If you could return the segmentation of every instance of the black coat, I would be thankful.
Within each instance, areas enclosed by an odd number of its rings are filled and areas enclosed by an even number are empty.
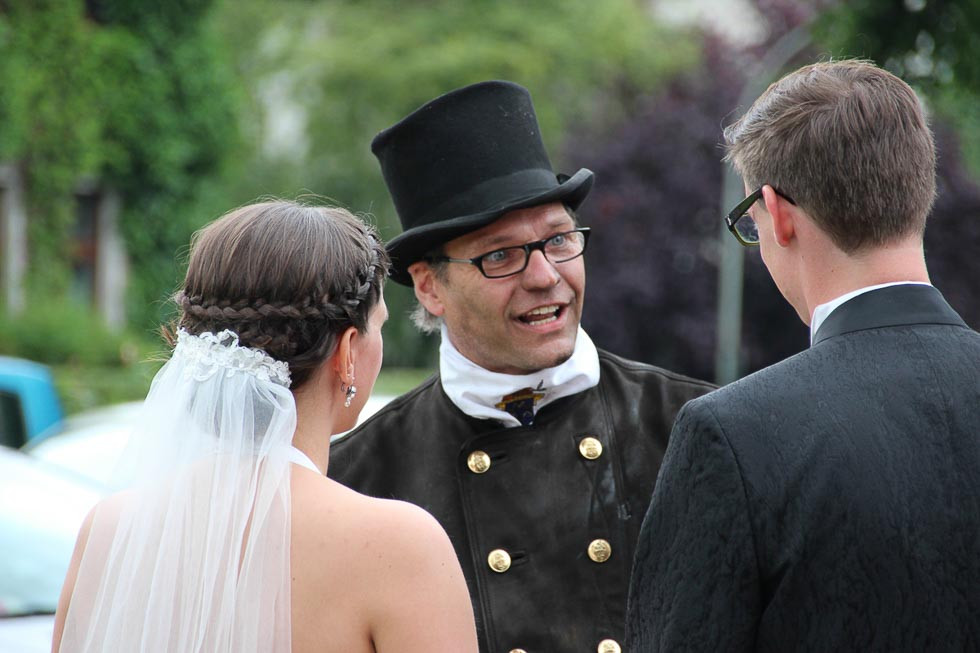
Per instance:
[[[843,304],[826,319],[811,349],[690,403],[679,416],[640,538],[632,581],[627,632],[632,651],[980,651],[980,335],[968,328],[933,287],[904,285],[870,291]]]
[[[483,652],[522,649],[529,653],[594,652],[603,639],[622,641],[629,570],[641,519],[649,499],[675,414],[685,402],[712,389],[708,384],[600,351],[600,385],[541,407],[532,426],[503,428],[495,421],[470,418],[449,401],[437,376],[392,402],[355,431],[332,445],[329,475],[356,490],[372,496],[401,499],[423,507],[437,518],[452,539],[471,593]],[[498,549],[510,555],[509,567],[501,573],[490,569],[488,557]],[[593,436],[602,446],[601,454],[588,458],[579,450],[582,439]],[[489,468],[481,473],[471,471],[468,461],[475,451],[489,456]],[[609,559],[595,563],[589,555],[590,543],[604,539],[610,547],[594,544],[592,553]],[[506,568],[506,559],[498,554],[494,563]]]

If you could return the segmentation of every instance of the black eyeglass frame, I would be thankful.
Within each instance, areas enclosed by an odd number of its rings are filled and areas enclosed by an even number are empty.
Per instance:
[[[520,245],[497,248],[472,258],[455,258],[443,256],[431,256],[424,259],[430,262],[445,262],[471,264],[478,268],[482,275],[489,279],[497,279],[509,277],[519,274],[525,270],[527,266],[533,251],[540,251],[547,261],[553,264],[562,263],[573,260],[583,255],[587,248],[590,232],[590,227],[579,227],[574,229],[554,234],[544,239]],[[484,258],[499,251],[508,249],[521,249],[525,252],[524,263],[518,270],[501,275],[489,275],[482,266]],[[549,258],[544,248],[548,242],[559,236],[566,236],[572,233],[580,233],[583,237],[582,250],[576,255],[560,260],[553,260]]]
[[[729,212],[725,219],[726,224],[728,229],[740,244],[747,247],[759,246],[759,240],[752,241],[746,240],[737,230],[735,225],[741,218],[745,216],[752,205],[762,197],[764,185],[758,188],[743,199]],[[790,197],[776,188],[772,187],[775,192],[782,197],[795,206],[796,202]]]

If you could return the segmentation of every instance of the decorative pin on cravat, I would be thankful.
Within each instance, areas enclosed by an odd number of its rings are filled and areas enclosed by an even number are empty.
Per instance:
[[[529,387],[522,389],[510,394],[503,396],[501,401],[496,404],[496,407],[505,411],[517,418],[523,426],[528,426],[534,421],[534,407],[536,403],[542,399],[545,395],[546,388],[542,387],[543,383],[539,383],[537,388],[533,389]]]

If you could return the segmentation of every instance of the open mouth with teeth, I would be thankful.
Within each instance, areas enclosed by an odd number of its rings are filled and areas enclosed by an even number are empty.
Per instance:
[[[557,320],[563,311],[563,307],[559,305],[549,305],[536,308],[522,315],[518,318],[522,323],[534,326],[544,325]]]

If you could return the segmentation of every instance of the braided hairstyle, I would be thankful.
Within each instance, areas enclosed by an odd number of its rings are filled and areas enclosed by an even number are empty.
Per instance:
[[[389,263],[385,249],[373,229],[344,209],[309,205],[277,199],[236,209],[198,231],[192,239],[190,260],[183,287],[173,297],[180,311],[178,325],[192,335],[229,329],[237,334],[241,345],[260,349],[289,365],[293,389],[299,388],[334,350],[341,334],[351,326],[364,333],[371,310],[378,304]]]

